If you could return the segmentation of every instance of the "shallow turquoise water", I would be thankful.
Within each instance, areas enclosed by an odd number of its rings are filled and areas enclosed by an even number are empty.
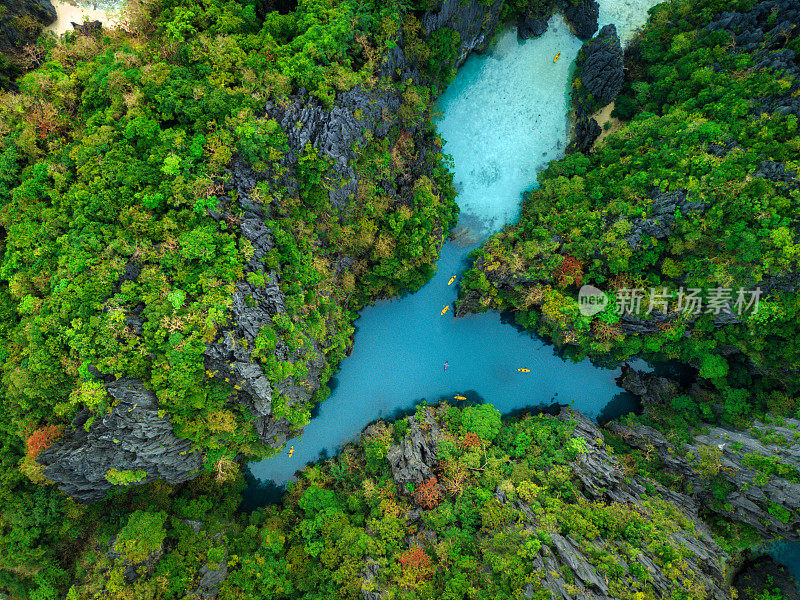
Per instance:
[[[442,251],[435,277],[417,293],[398,299],[380,302],[363,310],[358,320],[353,354],[344,360],[332,386],[334,390],[300,437],[290,442],[295,448],[291,458],[287,447],[279,456],[249,466],[256,479],[283,484],[307,463],[333,454],[371,422],[413,408],[421,399],[432,403],[459,395],[474,401],[492,402],[503,413],[555,403],[571,404],[589,416],[598,417],[607,406],[615,414],[632,410],[633,400],[615,384],[618,369],[600,369],[585,361],[576,365],[557,356],[550,345],[504,321],[500,314],[490,313],[454,319],[452,309],[442,316],[440,311],[457,298],[457,283],[447,286],[448,279],[468,266],[467,253],[493,232],[518,219],[521,194],[535,185],[537,173],[550,161],[563,155],[568,139],[568,89],[571,66],[581,45],[558,14],[543,37],[518,43],[515,29],[500,35],[491,53],[470,57],[436,105],[443,114],[436,126],[445,140],[445,152],[453,156],[459,204],[462,210],[460,242],[447,243]],[[531,373],[519,373],[517,368],[529,368]],[[561,51],[559,62],[552,60]]]

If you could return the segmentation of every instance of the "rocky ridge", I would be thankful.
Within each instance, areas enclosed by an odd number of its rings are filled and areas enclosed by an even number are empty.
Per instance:
[[[669,473],[679,478],[704,509],[716,513],[722,518],[748,524],[764,538],[784,538],[800,540],[800,420],[788,418],[754,422],[747,431],[725,426],[705,425],[684,448],[676,448],[662,433],[651,427],[633,422],[623,423],[614,420],[605,426],[609,431],[621,437],[632,447],[655,454]],[[628,370],[620,382],[630,391],[641,395],[644,406],[658,406],[680,392],[680,387],[670,379]],[[696,386],[689,393],[698,393]]]
[[[601,133],[599,125],[591,115],[599,109],[614,101],[621,90],[624,80],[623,53],[615,25],[611,24],[603,27],[597,36],[584,43],[577,57],[576,81],[581,83],[573,90],[573,102],[575,110],[575,123],[572,142],[568,148],[570,152],[578,151],[587,153]]]
[[[34,43],[43,26],[53,23],[57,17],[56,10],[50,0],[1,0],[0,5],[0,53],[13,54],[27,44]]]
[[[593,422],[574,410],[562,406],[558,419],[576,424],[572,437],[584,439],[585,449],[569,467],[582,483],[582,495],[587,500],[640,507],[647,496],[654,494],[675,506],[691,523],[691,527],[671,533],[672,541],[686,549],[685,566],[701,584],[709,599],[722,600],[731,598],[725,571],[726,555],[713,539],[710,531],[698,516],[699,506],[693,498],[666,488],[651,480],[638,476],[630,478],[625,475],[621,465],[604,444],[601,431]],[[544,545],[532,562],[540,576],[540,584],[549,591],[553,600],[571,600],[576,597],[598,600],[614,600],[608,580],[598,572],[585,552],[584,545],[572,537],[552,533],[552,545]],[[395,482],[399,490],[405,489],[408,483],[419,483],[431,477],[437,464],[436,444],[442,436],[441,429],[428,412],[421,422],[414,416],[408,418],[409,428],[402,440],[389,448],[387,456]],[[659,597],[670,597],[672,584],[649,551],[637,556],[636,561],[646,570]],[[364,600],[377,600],[382,597],[382,591],[374,581],[379,571],[377,564],[367,563],[362,571],[363,582],[362,593]],[[525,529],[536,528],[540,523],[541,515],[536,514],[522,500],[510,500],[499,486],[494,496],[501,504],[510,503],[525,515]],[[535,587],[528,583],[523,590],[523,597],[533,598]],[[419,520],[419,508],[406,517],[412,520]],[[372,433],[368,429],[364,435],[368,437]],[[574,580],[574,586],[564,584]],[[416,542],[409,540],[410,547]]]
[[[161,479],[173,484],[182,483],[194,477],[203,465],[203,454],[195,449],[190,441],[176,437],[170,420],[159,413],[155,393],[146,389],[136,379],[120,379],[106,385],[107,392],[116,402],[110,413],[89,423],[87,410],[73,420],[73,429],[61,440],[43,452],[36,460],[44,466],[43,475],[57,484],[61,491],[84,503],[103,499],[108,491],[125,487],[114,483],[113,471],[128,473],[134,478],[130,483],[142,484]]]

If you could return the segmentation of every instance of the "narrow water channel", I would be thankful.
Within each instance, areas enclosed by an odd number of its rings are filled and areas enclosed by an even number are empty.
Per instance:
[[[616,385],[617,369],[600,369],[586,361],[576,364],[559,357],[550,345],[512,325],[497,312],[454,318],[452,308],[442,316],[441,310],[456,301],[458,281],[447,284],[467,266],[467,254],[494,232],[518,218],[522,193],[536,185],[536,174],[552,160],[561,157],[568,142],[568,95],[572,66],[581,45],[560,15],[554,15],[544,36],[520,43],[513,27],[500,35],[490,52],[469,58],[437,104],[441,116],[436,127],[445,141],[444,151],[453,157],[461,217],[456,240],[444,245],[434,278],[416,294],[378,303],[363,310],[357,322],[353,354],[344,360],[331,386],[333,391],[300,437],[290,442],[295,450],[290,458],[288,446],[279,456],[249,465],[253,476],[265,483],[283,486],[306,464],[333,454],[371,422],[412,408],[422,400],[433,403],[458,396],[494,404],[502,413],[557,403],[571,404],[589,417],[612,416],[631,410],[633,399]],[[614,5],[600,13],[608,18],[624,15],[630,21],[619,29],[626,35],[645,22],[648,3]]]

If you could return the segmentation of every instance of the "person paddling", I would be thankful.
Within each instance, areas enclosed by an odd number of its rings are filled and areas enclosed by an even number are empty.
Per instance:
[[[448,361],[445,361],[444,366],[444,371],[446,372],[449,365]]]

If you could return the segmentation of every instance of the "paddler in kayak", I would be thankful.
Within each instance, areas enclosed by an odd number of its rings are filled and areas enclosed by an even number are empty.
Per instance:
[[[450,279],[447,284],[448,286],[452,284],[455,281],[456,277],[454,274]]]
[[[449,362],[447,361],[445,361],[444,366],[444,371],[446,372],[449,365]]]
[[[561,53],[562,52],[559,52],[555,55],[554,59],[554,63],[555,63],[559,60]]]

